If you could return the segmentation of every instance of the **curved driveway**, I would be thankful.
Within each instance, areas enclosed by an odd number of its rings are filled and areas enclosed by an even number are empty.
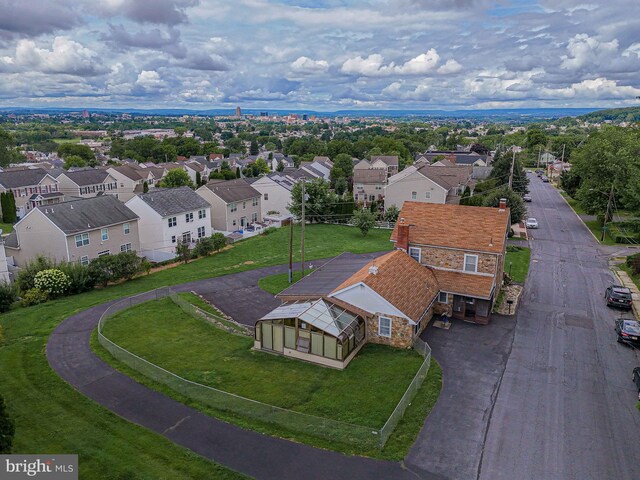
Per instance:
[[[159,433],[176,443],[229,468],[259,479],[414,479],[418,478],[433,479],[439,478],[424,472],[411,472],[398,463],[345,455],[249,431],[215,419],[134,381],[97,357],[90,348],[90,337],[101,315],[115,301],[91,308],[63,321],[51,335],[47,345],[47,357],[50,365],[62,378],[82,393],[125,419]],[[239,286],[257,283],[256,278],[287,271],[287,266],[276,266],[194,282],[173,287],[177,292],[194,290],[203,292],[228,291],[230,285],[237,291]],[[150,300],[154,298],[153,292],[145,294]]]

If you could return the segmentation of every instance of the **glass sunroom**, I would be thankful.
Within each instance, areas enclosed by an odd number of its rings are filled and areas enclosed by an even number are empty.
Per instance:
[[[255,328],[254,348],[339,369],[345,368],[365,342],[365,320],[360,316],[321,298],[321,300],[287,303],[281,305],[257,321]]]

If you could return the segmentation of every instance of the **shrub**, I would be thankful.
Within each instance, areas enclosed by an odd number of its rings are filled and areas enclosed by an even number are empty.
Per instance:
[[[213,241],[215,251],[218,251],[224,248],[227,244],[227,239],[222,233],[218,232],[215,232],[211,237]]]
[[[213,238],[209,237],[205,237],[198,240],[196,245],[193,250],[193,254],[197,257],[198,256],[207,256],[211,254],[214,250],[214,243]]]
[[[34,288],[25,292],[22,297],[21,302],[21,306],[26,307],[36,305],[46,302],[49,298],[47,293],[40,290],[36,288]]]
[[[375,221],[376,215],[372,212],[365,209],[360,209],[362,210],[357,210],[352,218],[354,225],[359,228],[363,236],[366,236],[369,230],[375,226]]]
[[[0,313],[10,310],[11,306],[16,300],[17,296],[16,289],[11,283],[5,282],[0,282]]]
[[[88,266],[85,266],[79,263],[69,263],[65,262],[57,267],[68,276],[70,284],[68,291],[69,294],[78,294],[93,289],[95,285],[95,281],[91,275]]]
[[[123,252],[115,255],[107,255],[99,257],[91,261],[89,265],[89,270],[90,276],[94,283],[100,285],[105,286],[110,282],[115,282],[124,279],[131,280],[134,276],[149,270],[150,266],[147,260],[137,256],[136,252]]]
[[[50,296],[57,296],[62,295],[67,292],[70,286],[70,282],[66,274],[59,269],[54,268],[40,271],[35,276],[34,284],[36,289],[45,292]]]
[[[261,234],[266,236],[276,232],[278,228],[274,227],[269,227],[265,229],[264,229]],[[225,240],[226,242],[226,239]]]
[[[37,273],[43,270],[51,269],[56,267],[55,261],[43,256],[37,256],[35,259],[27,263],[19,273],[16,280],[16,285],[21,292],[26,292],[31,289],[35,288],[35,277]]]
[[[9,416],[6,410],[4,399],[0,394],[0,454],[7,454],[11,453],[15,431],[15,427],[14,423]]]
[[[627,257],[626,261],[626,265],[631,269],[633,274],[636,275],[640,274],[640,254],[635,254],[628,257]]]

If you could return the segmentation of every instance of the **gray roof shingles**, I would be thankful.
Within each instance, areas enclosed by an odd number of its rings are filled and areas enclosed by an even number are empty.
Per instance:
[[[114,197],[110,195],[102,195],[97,197],[68,201],[53,205],[37,207],[43,214],[67,235],[83,232],[139,219],[135,213]]]
[[[156,189],[148,193],[139,195],[140,198],[155,211],[163,217],[195,211],[196,210],[210,208],[210,204],[189,187],[178,187],[176,188],[170,188]]]
[[[262,197],[260,193],[243,179],[237,179],[228,181],[218,180],[212,180],[204,186],[207,188],[219,197],[226,203],[232,203],[258,197]]]
[[[81,170],[65,172],[65,175],[71,180],[79,186],[95,185],[103,183],[109,174],[105,170],[99,169],[92,169],[90,170]]]
[[[35,185],[38,185],[48,173],[47,171],[41,168],[34,169],[14,170],[10,171],[0,172],[0,184],[7,189],[18,188]]]

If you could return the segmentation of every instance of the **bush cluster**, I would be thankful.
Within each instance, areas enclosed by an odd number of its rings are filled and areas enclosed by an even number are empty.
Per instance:
[[[70,286],[70,282],[66,274],[60,270],[55,268],[51,269],[42,270],[35,275],[34,282],[35,289],[45,293],[49,296],[54,297],[60,296],[66,293]]]

